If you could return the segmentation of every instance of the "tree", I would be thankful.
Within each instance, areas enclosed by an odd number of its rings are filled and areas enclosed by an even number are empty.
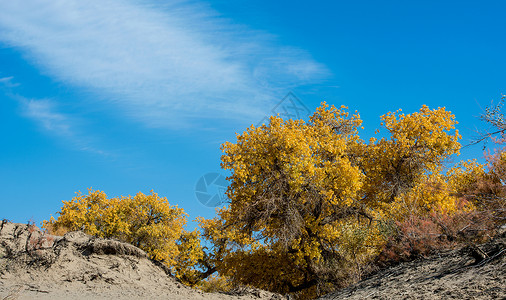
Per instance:
[[[479,132],[479,137],[474,140],[470,145],[478,144],[484,141],[487,143],[488,139],[492,139],[495,143],[502,144],[506,141],[506,120],[502,110],[506,99],[506,95],[502,95],[500,101],[495,105],[490,106],[486,108],[485,113],[480,115],[480,119],[493,127],[485,132]]]
[[[213,246],[205,258],[210,270],[214,270],[238,283],[252,285],[279,293],[302,293],[305,297],[314,296],[336,286],[336,283],[354,274],[357,279],[363,274],[361,268],[377,255],[385,241],[382,223],[394,218],[402,218],[415,208],[421,213],[444,207],[451,208],[454,199],[445,192],[419,197],[424,187],[430,183],[443,180],[440,174],[444,161],[450,156],[458,153],[460,135],[454,129],[454,116],[443,108],[431,110],[424,105],[419,112],[406,115],[399,112],[389,113],[381,117],[389,138],[373,139],[366,143],[358,137],[362,122],[358,113],[350,114],[346,107],[338,108],[322,103],[307,123],[301,120],[284,120],[279,117],[271,117],[268,125],[248,128],[244,133],[238,134],[236,143],[227,142],[223,144],[222,168],[231,171],[230,186],[226,192],[231,204],[219,210],[217,218],[200,221],[204,236]]]
[[[48,221],[44,221],[43,227],[52,232],[62,234],[68,231],[82,230],[88,234],[108,238],[115,238],[121,241],[129,243],[146,251],[150,258],[162,262],[168,266],[173,273],[185,283],[190,283],[197,272],[194,268],[203,255],[198,232],[188,232],[184,229],[187,215],[180,207],[170,205],[166,198],[160,197],[155,193],[148,195],[139,192],[136,196],[108,198],[104,192],[89,190],[88,195],[79,194],[70,201],[63,201],[63,206],[57,219],[52,218]]]

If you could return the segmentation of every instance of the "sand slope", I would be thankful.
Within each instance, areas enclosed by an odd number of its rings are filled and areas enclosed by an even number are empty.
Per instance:
[[[278,295],[258,290],[247,290],[241,295],[208,294],[182,285],[167,273],[163,266],[148,259],[145,252],[131,245],[112,240],[91,237],[81,232],[71,232],[62,237],[45,235],[37,227],[0,221],[0,299],[151,299],[285,299]]]
[[[0,300],[13,299],[195,299],[286,299],[282,296],[259,290],[247,289],[238,295],[208,294],[184,286],[171,276],[163,266],[148,259],[145,252],[131,245],[112,240],[91,237],[81,232],[71,232],[62,237],[42,234],[38,227],[0,221]],[[353,286],[325,296],[319,299],[498,299],[506,299],[506,233],[487,244],[450,251],[425,259],[400,264],[377,273]],[[478,256],[476,248],[486,254],[485,258]]]
[[[336,299],[470,299],[506,299],[506,233],[494,240],[484,245],[463,248],[459,250],[448,251],[428,258],[401,264],[384,270],[353,286],[325,296],[319,299],[325,300]],[[481,252],[488,255],[484,258],[479,256]]]

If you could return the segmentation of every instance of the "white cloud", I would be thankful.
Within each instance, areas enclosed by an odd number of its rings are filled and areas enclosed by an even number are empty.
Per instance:
[[[124,113],[151,126],[180,126],[201,118],[238,119],[250,119],[254,122],[265,113],[280,96],[295,86],[317,81],[328,75],[326,68],[315,61],[304,51],[277,45],[274,39],[267,34],[243,28],[219,17],[207,7],[182,1],[174,1],[170,4],[159,4],[155,2],[115,0],[86,1],[70,0],[0,1],[0,42],[21,49],[26,58],[36,65],[45,73],[61,82],[86,89],[103,101],[115,104]],[[47,114],[50,126],[56,126],[58,118]]]
[[[51,101],[46,99],[41,100],[27,99],[20,98],[20,102],[22,103],[23,107],[23,113],[25,116],[34,120],[43,128],[61,135],[69,136],[72,135],[68,121],[67,117],[60,113],[56,112],[55,108],[55,104]]]
[[[0,83],[5,84],[3,83],[11,82],[13,78],[13,76],[9,76],[11,77],[6,77],[0,78]]]
[[[0,78],[0,84],[5,87],[7,88],[11,88],[19,86],[19,84],[14,82],[14,77],[12,76],[8,76],[10,77],[6,77]]]
[[[30,99],[14,94],[10,96],[20,103],[23,116],[32,120],[41,128],[45,131],[53,135],[62,137],[68,143],[73,147],[80,150],[102,155],[111,156],[111,153],[103,151],[92,145],[97,143],[91,139],[91,137],[83,135],[78,129],[75,118],[58,110],[58,105],[55,101],[48,99]]]

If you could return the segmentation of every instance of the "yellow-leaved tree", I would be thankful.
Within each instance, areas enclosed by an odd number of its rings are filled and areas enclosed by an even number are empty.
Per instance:
[[[206,254],[205,261],[209,271],[217,271],[234,283],[250,285],[280,293],[297,293],[304,297],[312,297],[360,278],[364,266],[378,254],[385,242],[389,222],[401,220],[414,211],[421,214],[436,210],[453,210],[455,199],[447,189],[437,189],[429,193],[426,187],[444,183],[446,179],[441,173],[444,161],[450,156],[458,153],[460,136],[454,128],[454,116],[443,108],[432,110],[425,106],[414,114],[389,113],[381,117],[388,136],[366,142],[359,138],[359,130],[362,122],[358,113],[350,114],[346,107],[338,108],[322,103],[308,122],[271,117],[269,124],[250,128],[238,135],[235,143],[227,142],[223,144],[222,168],[231,171],[230,186],[226,192],[231,204],[218,210],[218,216],[213,219],[200,219],[203,235],[212,246]]]
[[[390,112],[381,117],[383,131],[377,131],[382,136],[365,141],[358,136],[362,125],[359,113],[350,113],[345,106],[338,108],[322,103],[308,121],[271,117],[268,125],[252,126],[237,136],[237,142],[227,142],[222,145],[222,168],[231,172],[227,196],[230,201],[228,205],[219,209],[214,219],[198,218],[201,231],[185,231],[186,216],[184,211],[156,194],[109,198],[103,192],[90,190],[88,195],[79,194],[70,201],[65,201],[57,219],[52,218],[43,224],[50,232],[61,233],[72,230],[83,230],[92,235],[115,238],[139,247],[147,252],[151,258],[164,262],[183,283],[211,291],[231,288],[238,285],[248,285],[284,294],[290,293],[309,299],[359,280],[368,270],[368,266],[392,255],[398,259],[434,249],[468,234],[475,240],[482,238],[475,230],[492,229],[505,223],[506,152],[500,151],[490,157],[487,166],[473,161],[463,162],[450,169],[445,164],[449,157],[459,154],[460,143],[454,115],[444,108],[430,109],[424,105],[415,113]],[[505,131],[502,114],[489,114],[502,135]]]
[[[129,243],[142,249],[153,259],[162,262],[169,267],[173,274],[189,285],[194,284],[196,276],[200,274],[195,268],[197,263],[203,256],[198,231],[189,232],[184,229],[187,215],[180,207],[170,205],[166,198],[160,197],[155,193],[148,195],[139,192],[136,196],[108,198],[104,192],[89,189],[89,193],[85,196],[80,193],[71,200],[65,201],[57,219],[52,218],[48,221],[44,221],[42,226],[50,232],[60,234],[70,231],[81,230],[88,234],[106,238],[115,238],[121,241]]]

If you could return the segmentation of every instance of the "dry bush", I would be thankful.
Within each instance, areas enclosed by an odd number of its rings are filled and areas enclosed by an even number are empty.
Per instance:
[[[504,198],[498,197],[491,197],[491,194],[481,193],[479,199],[476,192],[473,196],[469,195],[458,199],[456,212],[448,213],[438,210],[426,215],[420,214],[413,214],[401,221],[393,222],[390,236],[388,240],[377,259],[376,263],[379,267],[383,267],[400,262],[422,257],[444,250],[482,243],[492,238],[497,234],[500,227],[504,223],[504,219],[501,215],[504,211]],[[479,183],[471,189],[486,184],[486,179],[479,179]]]
[[[490,154],[486,155],[489,171],[486,175],[479,178],[463,192],[463,197],[469,200],[476,206],[478,210],[488,215],[499,226],[506,223],[506,189],[505,185],[506,181],[506,153],[503,149],[497,151],[491,155]]]
[[[389,238],[383,249],[377,259],[377,264],[381,267],[403,261],[407,261],[422,256],[424,256],[436,249],[442,249],[450,246],[450,242],[442,233],[439,226],[431,217],[427,216],[412,215],[405,220],[394,222],[396,233]]]
[[[62,236],[66,234],[67,232],[71,232],[72,231],[71,229],[66,227],[66,226],[61,225],[55,226],[55,224],[54,223],[46,222],[44,225],[43,230],[44,228],[45,233],[52,235],[58,236]]]

